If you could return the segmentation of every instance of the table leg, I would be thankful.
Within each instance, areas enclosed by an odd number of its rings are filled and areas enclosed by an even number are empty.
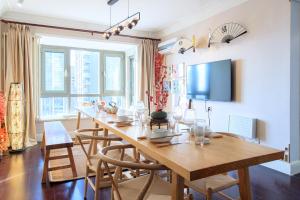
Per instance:
[[[73,154],[71,147],[67,147],[68,155],[72,171],[72,173],[74,178],[78,176],[77,175],[76,167],[74,159]]]
[[[43,131],[42,140],[41,145],[40,149],[41,147],[42,154],[43,152],[45,156],[45,131]]]
[[[42,183],[46,183],[48,179],[48,174],[49,162],[50,152],[50,148],[49,150],[45,150],[44,166],[43,169]]]
[[[177,174],[173,171],[172,174],[172,200],[183,200],[184,198],[184,178]]]
[[[238,169],[239,183],[240,196],[241,200],[250,200],[252,199],[251,194],[250,179],[249,174],[249,170],[247,166],[246,168],[244,168]]]

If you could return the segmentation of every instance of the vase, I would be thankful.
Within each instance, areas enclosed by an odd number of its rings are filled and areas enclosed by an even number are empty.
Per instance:
[[[155,111],[151,113],[151,118],[157,120],[163,120],[167,118],[167,113],[165,111],[159,110],[161,111]]]

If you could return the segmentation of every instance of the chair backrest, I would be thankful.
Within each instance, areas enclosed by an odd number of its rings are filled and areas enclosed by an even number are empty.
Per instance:
[[[126,145],[118,145],[110,146],[103,148],[101,152],[100,153],[100,157],[103,164],[106,169],[110,179],[112,183],[112,191],[113,189],[112,195],[114,195],[114,191],[115,191],[118,199],[121,200],[122,198],[118,189],[118,176],[122,170],[122,168],[135,169],[141,169],[148,170],[150,171],[150,175],[145,184],[138,195],[137,200],[143,200],[153,180],[154,174],[155,174],[155,170],[164,170],[167,168],[160,164],[150,164],[134,162],[127,161],[123,161],[121,156],[121,160],[117,160],[109,156],[108,152],[113,150],[117,150],[117,149],[121,150],[121,154],[124,154],[125,150],[130,148],[134,148],[135,147],[129,144],[128,144]],[[109,170],[109,168],[108,164],[110,164],[116,166],[116,170],[113,177]]]
[[[93,136],[90,136],[82,134],[76,134],[76,137],[86,157],[88,163],[89,161],[89,164],[92,164],[90,158],[91,158],[92,144],[92,140]],[[86,150],[86,148],[83,143],[83,140],[90,140],[89,144],[88,145],[88,150]]]

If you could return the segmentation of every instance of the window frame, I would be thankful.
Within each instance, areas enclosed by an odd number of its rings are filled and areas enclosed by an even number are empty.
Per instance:
[[[125,58],[125,52],[117,51],[104,51],[102,52],[101,61],[101,65],[100,67],[101,69],[102,67],[101,72],[103,78],[101,80],[100,78],[101,86],[101,90],[102,96],[124,96],[125,98],[125,87],[126,89],[125,82],[126,71]],[[115,91],[117,90],[106,90],[106,84],[105,86],[106,80],[106,73],[105,71],[106,67],[106,57],[116,57],[121,58],[121,90]]]
[[[55,46],[50,46],[42,45],[41,48],[41,92],[41,96],[42,98],[53,97],[67,97],[69,92],[69,87],[66,83],[68,82],[68,76],[66,76],[66,71],[68,71],[68,66],[70,66],[68,59],[68,53],[66,49],[61,47]],[[64,90],[62,91],[56,90],[58,91],[48,91],[46,90],[45,75],[45,53],[47,52],[60,53],[64,53]]]
[[[43,98],[60,97],[64,97],[68,99],[68,105],[67,109],[68,115],[72,115],[70,110],[72,110],[71,105],[72,98],[81,97],[98,97],[101,99],[106,96],[121,96],[126,98],[125,93],[126,83],[125,79],[126,73],[126,67],[125,63],[126,61],[125,52],[121,51],[102,50],[94,49],[83,48],[62,46],[41,45],[41,68],[40,72],[41,74],[40,85],[41,85],[39,101],[40,102],[42,97]],[[99,94],[71,94],[71,50],[78,50],[94,52],[99,52]],[[49,51],[52,52],[64,52],[64,74],[64,91],[60,92],[61,91],[46,91],[45,88],[45,53]],[[105,91],[105,56],[116,56],[121,58],[121,70],[122,68],[121,77],[122,75],[121,86],[122,84],[121,90],[117,91]],[[39,105],[39,115],[41,112],[41,108]]]

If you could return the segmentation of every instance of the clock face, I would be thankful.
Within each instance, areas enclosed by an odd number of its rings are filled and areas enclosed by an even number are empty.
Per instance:
[[[246,33],[247,33],[247,31],[242,25],[235,23],[228,23],[224,24],[215,29],[210,36],[209,41],[209,48],[211,44],[222,43],[229,43],[234,39]]]

